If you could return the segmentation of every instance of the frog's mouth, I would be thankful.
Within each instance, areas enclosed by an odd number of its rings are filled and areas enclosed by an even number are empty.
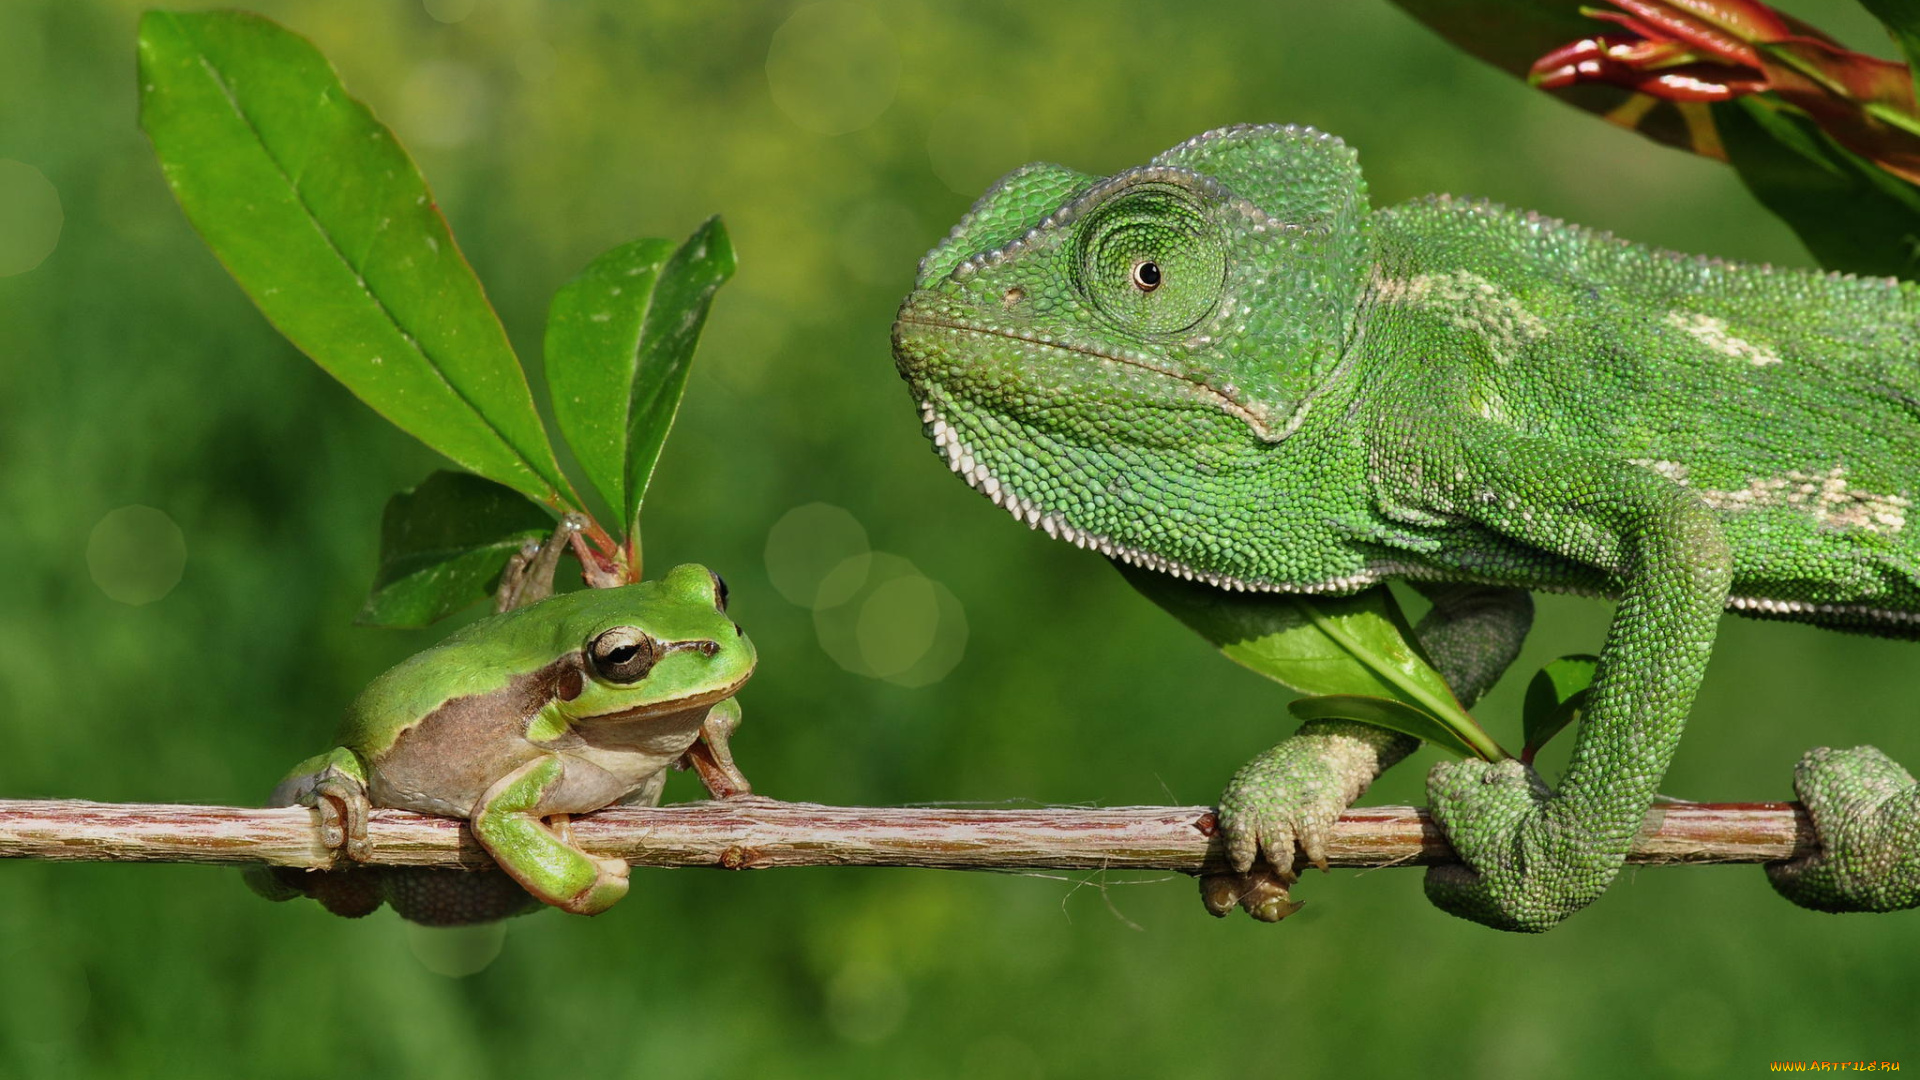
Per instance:
[[[685,697],[676,698],[669,702],[648,703],[615,712],[574,717],[574,723],[615,724],[638,722],[680,715],[692,711],[707,709],[735,695],[748,681],[752,672],[750,668],[730,684],[720,688]]]

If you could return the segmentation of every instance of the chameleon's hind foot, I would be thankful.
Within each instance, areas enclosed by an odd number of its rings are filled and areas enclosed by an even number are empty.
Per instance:
[[[1554,796],[1531,770],[1516,759],[1494,762],[1469,759],[1436,764],[1428,776],[1429,811],[1459,856],[1462,863],[1430,866],[1424,884],[1429,900],[1450,914],[1500,930],[1537,933],[1548,930],[1598,897],[1616,875],[1626,853],[1596,850],[1550,812]]]
[[[1200,879],[1202,899],[1209,913],[1217,917],[1226,917],[1238,906],[1259,922],[1277,922],[1299,910],[1305,903],[1290,899],[1289,888],[1294,875],[1281,873],[1262,863],[1249,873],[1209,875]]]
[[[1819,748],[1808,752],[1795,767],[1795,791],[1808,810],[1821,846],[1816,854],[1766,866],[1768,877],[1776,891],[1800,906],[1827,912],[1880,912],[1920,907],[1920,784],[1903,768],[1871,745],[1846,749]]]

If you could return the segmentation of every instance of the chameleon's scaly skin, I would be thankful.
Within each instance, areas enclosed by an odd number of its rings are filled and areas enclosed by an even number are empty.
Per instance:
[[[1308,128],[1248,127],[1209,133],[1111,178],[1033,164],[1003,179],[929,256],[895,326],[895,355],[938,450],[971,484],[1033,527],[1128,562],[1234,589],[1346,593],[1387,577],[1610,595],[1619,601],[1568,771],[1552,793],[1516,763],[1442,765],[1430,777],[1433,810],[1470,869],[1430,874],[1429,894],[1447,910],[1505,929],[1543,930],[1594,899],[1615,875],[1672,756],[1724,610],[1901,637],[1920,637],[1920,523],[1907,522],[1920,472],[1920,290],[1907,283],[1746,266],[1649,249],[1535,215],[1440,196],[1372,212],[1351,150]],[[1822,832],[1834,865],[1887,870],[1870,882],[1835,872],[1795,899],[1848,909],[1920,902],[1884,846],[1894,835],[1828,826]],[[1866,782],[1859,762],[1829,761],[1836,787]],[[1265,851],[1273,865],[1291,865],[1292,851]]]

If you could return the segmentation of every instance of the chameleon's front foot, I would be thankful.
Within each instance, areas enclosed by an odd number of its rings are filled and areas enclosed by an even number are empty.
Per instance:
[[[1820,845],[1819,853],[1765,867],[1770,881],[1778,892],[1800,906],[1827,912],[1880,912],[1920,907],[1920,787],[1911,774],[1874,747],[1865,746],[1839,750],[1821,748],[1809,751],[1795,767],[1795,790],[1811,816]]]
[[[1304,724],[1296,734],[1242,767],[1230,781],[1220,801],[1219,818],[1229,862],[1236,873],[1202,878],[1202,897],[1212,915],[1225,916],[1237,905],[1261,921],[1278,921],[1302,906],[1289,898],[1288,889],[1297,878],[1297,857],[1326,870],[1328,844],[1335,821],[1383,769],[1408,751],[1412,740],[1368,725],[1341,721],[1320,721]]]
[[[1494,763],[1472,759],[1436,764],[1428,777],[1430,812],[1464,863],[1429,867],[1424,888],[1431,902],[1449,913],[1497,929],[1519,932],[1544,932],[1593,901],[1607,888],[1625,857],[1594,850],[1563,827],[1552,812],[1553,795],[1529,768],[1515,759]]]

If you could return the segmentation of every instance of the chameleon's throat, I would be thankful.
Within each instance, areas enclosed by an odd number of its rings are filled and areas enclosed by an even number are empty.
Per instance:
[[[1021,496],[990,472],[984,460],[978,459],[956,429],[939,413],[932,399],[940,392],[937,386],[928,385],[921,399],[921,412],[925,430],[951,469],[970,485],[1032,529],[1129,564],[1229,591],[1334,594],[1352,593],[1377,582],[1384,575],[1372,568],[1352,575],[1306,584],[1246,580],[1202,569],[1076,527]]]

